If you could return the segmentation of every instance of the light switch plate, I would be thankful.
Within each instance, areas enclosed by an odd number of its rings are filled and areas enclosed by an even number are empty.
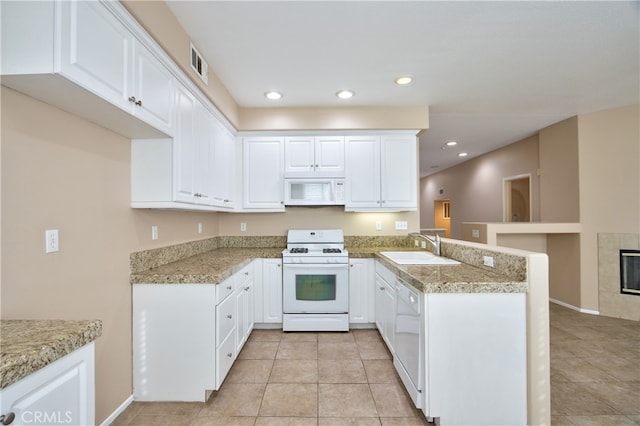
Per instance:
[[[241,224],[240,222],[240,231],[242,232],[246,232],[246,227],[247,229],[246,223],[242,222]]]
[[[472,237],[475,238],[479,238],[479,230],[477,229],[472,229]]]
[[[158,226],[157,225],[153,225],[152,228],[152,240],[158,240],[159,236]]]
[[[379,220],[375,222],[375,229],[379,231],[382,230],[382,221],[379,221]]]

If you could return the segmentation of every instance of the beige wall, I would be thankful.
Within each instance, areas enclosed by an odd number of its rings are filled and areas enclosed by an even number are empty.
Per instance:
[[[152,1],[120,0],[126,9],[139,21],[146,30],[208,97],[238,131],[277,130],[376,129],[409,129],[414,130],[427,129],[429,124],[428,107],[424,106],[408,107],[363,107],[341,108],[240,108],[215,73],[215,64],[205,57],[209,65],[209,82],[206,86],[190,67],[190,37],[181,26],[164,1]]]
[[[638,160],[640,156],[640,106],[634,106],[580,115],[577,124],[579,136],[580,218],[583,229],[580,242],[581,260],[581,293],[580,306],[587,309],[598,310],[598,233],[619,233],[636,234],[640,232],[640,169]]]
[[[540,173],[539,181],[540,189],[540,222],[580,222],[579,187],[578,160],[578,117],[573,117],[541,130],[539,134],[539,151]]]
[[[213,71],[213,64],[209,63],[208,85],[205,84],[190,66],[190,37],[181,26],[164,1],[152,1],[120,0],[124,6],[176,63],[209,98],[225,117],[237,128],[239,121],[239,111],[234,99]]]
[[[344,207],[325,207],[319,208],[289,207],[285,213],[237,214],[221,214],[219,219],[221,235],[233,236],[242,235],[258,235],[262,236],[281,235],[286,235],[287,230],[291,228],[342,228],[345,235],[405,235],[410,232],[419,232],[419,212],[378,213],[362,213],[344,212]],[[408,230],[395,230],[395,221],[408,221]],[[375,227],[376,221],[382,221],[382,231],[376,231]],[[240,226],[243,222],[247,224],[247,232],[240,232]]]
[[[391,130],[412,129],[419,130],[429,128],[429,112],[428,107],[399,107],[367,107],[335,108],[240,108],[240,130],[272,130],[339,129],[355,130],[366,129],[387,129]]]
[[[102,319],[103,335],[96,342],[96,419],[99,424],[132,393],[131,336],[131,288],[129,282],[129,254],[135,251],[214,236],[218,235],[218,214],[143,210],[130,209],[130,141],[105,129],[11,90],[2,87],[1,95],[2,191],[2,238],[1,315],[3,319]],[[60,233],[60,249],[59,253],[44,254],[44,234],[46,229],[58,229]],[[151,241],[151,225],[159,225],[160,240]],[[197,223],[203,223],[204,234],[197,234]]]
[[[530,173],[532,177],[532,191],[533,221],[539,221],[539,206],[537,170],[538,166],[538,140],[536,135],[430,176],[421,179],[420,192],[420,228],[429,228],[434,226],[434,200],[449,199],[451,204],[451,238],[462,239],[462,222],[501,222],[503,218],[503,178]],[[444,193],[439,195],[439,189],[443,189]]]

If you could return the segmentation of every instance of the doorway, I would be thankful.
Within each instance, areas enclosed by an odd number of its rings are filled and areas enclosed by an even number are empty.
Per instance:
[[[506,178],[504,179],[503,190],[503,222],[531,222],[532,211],[531,194],[531,174],[525,174]]]
[[[441,235],[446,238],[450,238],[451,228],[450,222],[451,212],[451,207],[450,200],[434,200],[434,228],[439,229],[444,229],[444,235]]]

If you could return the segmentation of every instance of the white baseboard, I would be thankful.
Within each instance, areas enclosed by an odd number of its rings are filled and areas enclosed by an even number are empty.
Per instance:
[[[129,405],[133,402],[133,395],[130,395],[128,398],[108,416],[101,425],[102,426],[107,426],[114,422],[117,417],[123,412],[124,412]]]
[[[593,315],[600,315],[599,311],[586,309],[577,307],[561,301],[554,299],[550,298],[549,301],[552,303],[558,304],[559,305],[573,310],[582,313]]]

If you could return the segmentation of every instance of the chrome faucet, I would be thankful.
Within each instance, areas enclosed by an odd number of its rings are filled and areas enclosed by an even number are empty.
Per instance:
[[[423,239],[433,246],[433,251],[436,256],[441,256],[441,239],[440,235],[436,232],[434,232],[434,238],[431,238],[427,235],[420,233],[410,233],[409,236],[414,237],[422,238]]]

